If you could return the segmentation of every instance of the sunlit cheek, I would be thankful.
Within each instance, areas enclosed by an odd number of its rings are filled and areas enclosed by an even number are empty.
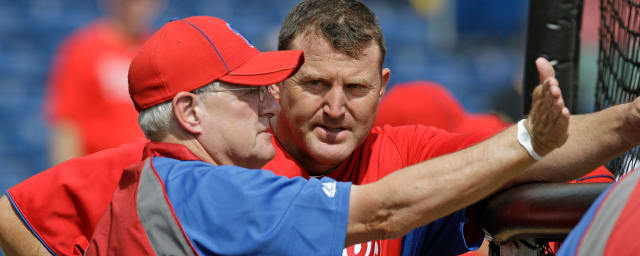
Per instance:
[[[303,125],[310,122],[314,119],[321,117],[322,111],[322,98],[318,97],[305,97],[298,100],[298,104],[290,106],[285,110],[283,106],[282,111],[287,111],[291,116],[292,120],[298,125]]]
[[[321,104],[323,100],[323,99],[322,95],[310,93],[308,92],[302,92],[298,94],[297,94],[295,98],[291,99],[295,102],[300,106],[309,106]]]

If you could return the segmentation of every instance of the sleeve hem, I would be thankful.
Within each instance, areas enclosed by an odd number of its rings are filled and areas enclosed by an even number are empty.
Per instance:
[[[28,221],[24,215],[21,211],[17,203],[16,203],[11,195],[8,190],[4,192],[6,194],[8,199],[14,209],[20,218],[30,231],[41,243],[51,254],[57,256],[57,255],[38,233],[35,229]]]
[[[334,230],[336,235],[336,239],[334,240],[336,251],[330,255],[342,255],[345,246],[346,236],[348,221],[350,200],[351,184],[350,182],[336,182],[339,190],[345,190],[345,191],[339,199],[338,210],[345,209],[337,215],[336,222],[336,229]]]

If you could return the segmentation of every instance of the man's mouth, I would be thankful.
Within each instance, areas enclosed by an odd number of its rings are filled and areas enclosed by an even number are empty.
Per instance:
[[[326,143],[339,143],[343,141],[347,138],[349,129],[343,127],[337,126],[333,126],[317,125],[314,130],[314,132],[318,138]]]
[[[339,133],[341,131],[345,130],[344,128],[340,127],[335,127],[319,126],[329,132],[335,133]]]
[[[272,131],[270,127],[266,128],[264,128],[259,130],[258,134],[265,133],[272,133]]]
[[[339,126],[331,126],[319,125],[317,126],[327,131],[328,132],[334,133],[338,133],[344,130],[346,130],[346,128]]]

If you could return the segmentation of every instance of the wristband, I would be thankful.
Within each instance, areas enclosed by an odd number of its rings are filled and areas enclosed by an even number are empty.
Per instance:
[[[531,142],[531,138],[530,134],[523,123],[527,120],[525,119],[521,119],[517,124],[518,127],[517,132],[517,137],[518,141],[525,149],[532,158],[536,160],[541,160],[543,157],[538,154],[534,149]]]

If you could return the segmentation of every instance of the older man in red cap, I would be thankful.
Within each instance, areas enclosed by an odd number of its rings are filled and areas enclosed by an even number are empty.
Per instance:
[[[88,255],[126,254],[139,255],[167,254],[178,255],[206,254],[210,252],[223,252],[252,244],[250,239],[234,240],[231,234],[215,239],[202,238],[203,232],[213,234],[228,233],[246,220],[259,222],[273,219],[262,215],[261,205],[269,208],[270,203],[287,200],[275,198],[263,201],[261,195],[274,196],[260,190],[278,189],[286,179],[266,172],[248,172],[246,168],[259,168],[275,156],[268,121],[280,108],[267,91],[267,85],[279,82],[292,75],[303,62],[302,51],[260,52],[223,20],[210,17],[192,17],[167,23],[145,43],[132,62],[129,72],[129,91],[139,115],[139,123],[146,137],[152,141],[144,147],[144,160],[124,171],[112,202],[98,224],[87,252]],[[327,229],[344,229],[345,218],[335,218],[346,214],[336,210],[336,215],[329,215]],[[245,233],[239,229],[238,236],[260,231],[267,224],[256,227],[249,226]],[[327,207],[348,204],[348,199],[337,197],[344,200],[334,200]],[[237,213],[256,208],[257,215]],[[342,240],[336,250],[342,250]],[[206,212],[201,211],[202,207],[211,209]],[[348,197],[348,189],[343,195]],[[219,247],[220,243],[228,246]]]

